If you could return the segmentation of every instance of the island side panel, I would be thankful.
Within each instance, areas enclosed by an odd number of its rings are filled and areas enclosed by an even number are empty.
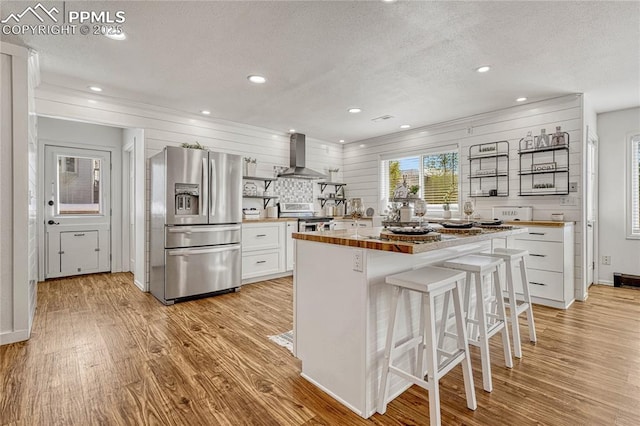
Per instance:
[[[366,264],[363,264],[363,272],[353,271],[353,256],[359,251],[365,263],[364,249],[301,240],[297,240],[294,287],[296,308],[294,321],[295,325],[296,356],[302,361],[302,376],[328,393],[358,414],[363,416],[365,407],[365,354],[367,281],[365,276]]]

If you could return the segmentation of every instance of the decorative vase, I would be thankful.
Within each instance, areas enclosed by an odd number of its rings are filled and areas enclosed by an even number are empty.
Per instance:
[[[246,169],[246,176],[256,176],[256,173],[257,163],[246,163],[247,168]]]
[[[443,218],[446,219],[451,219],[452,215],[450,210],[444,210],[443,213]]]

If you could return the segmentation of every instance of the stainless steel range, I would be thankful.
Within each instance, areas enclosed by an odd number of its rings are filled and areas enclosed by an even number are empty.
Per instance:
[[[321,229],[326,230],[330,230],[334,229],[335,223],[332,217],[328,217],[314,216],[314,212],[313,203],[279,203],[279,217],[294,218],[298,218],[298,232],[302,232],[317,231]]]

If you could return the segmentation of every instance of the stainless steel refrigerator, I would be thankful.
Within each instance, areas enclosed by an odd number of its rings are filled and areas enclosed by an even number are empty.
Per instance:
[[[239,288],[241,283],[242,162],[240,156],[194,149],[168,147],[150,159],[151,189],[150,272],[150,289],[152,294],[164,304],[172,304],[177,301]]]

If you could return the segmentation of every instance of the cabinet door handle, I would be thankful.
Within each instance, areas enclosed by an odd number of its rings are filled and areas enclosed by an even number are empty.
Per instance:
[[[539,235],[543,236],[547,234],[546,233],[540,232],[529,232],[530,235]]]
[[[534,254],[530,254],[530,256],[539,257],[545,257],[548,255]]]
[[[546,284],[537,282],[534,282],[530,281],[529,283],[533,285],[544,286],[546,286]]]
[[[266,234],[257,234],[256,237],[266,237]]]
[[[266,261],[264,260],[260,260],[262,261],[258,261],[255,263],[259,264],[266,263]]]

